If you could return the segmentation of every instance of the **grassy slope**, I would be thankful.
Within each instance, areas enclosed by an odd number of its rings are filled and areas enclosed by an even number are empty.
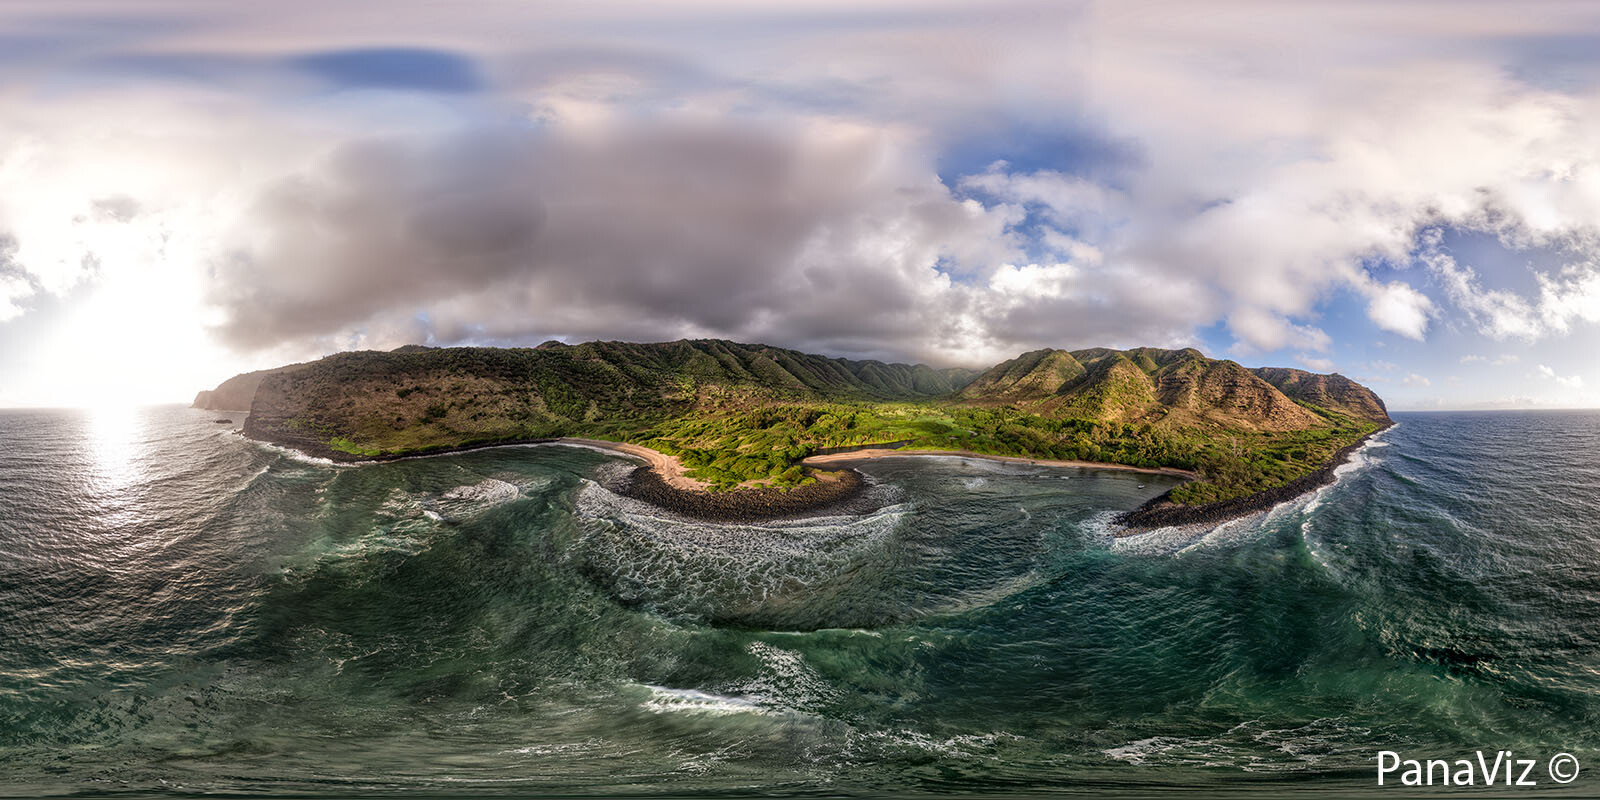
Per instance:
[[[820,448],[908,441],[914,449],[971,451],[988,454],[1103,462],[1145,467],[1173,467],[1198,471],[1204,478],[1173,491],[1174,502],[1201,503],[1249,494],[1290,481],[1321,466],[1334,452],[1378,428],[1378,423],[1327,413],[1327,426],[1301,431],[1265,432],[1224,432],[1168,427],[1146,423],[1105,422],[1081,417],[1041,416],[1011,407],[978,407],[940,402],[900,402],[896,403],[799,403],[764,406],[754,410],[701,411],[658,423],[625,438],[681,457],[697,476],[723,486],[791,470],[786,479],[799,478],[799,470],[787,466]]]
[[[643,444],[680,457],[693,474],[722,489],[742,485],[791,486],[809,481],[796,462],[821,448],[905,441],[920,449],[962,449],[985,453],[1194,469],[1205,478],[1174,491],[1177,502],[1196,503],[1244,495],[1293,479],[1320,466],[1334,451],[1378,427],[1379,421],[1290,399],[1236,364],[1206,360],[1194,351],[1039,351],[976,376],[972,372],[832,359],[756,345],[703,341],[649,345],[606,343],[521,349],[464,348],[340,354],[264,381],[246,428],[254,435],[316,451],[375,456],[523,438],[582,436]]]

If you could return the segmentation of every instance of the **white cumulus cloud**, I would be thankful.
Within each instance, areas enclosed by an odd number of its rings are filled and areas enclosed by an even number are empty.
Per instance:
[[[1541,364],[1536,366],[1538,373],[1544,378],[1552,380],[1557,384],[1563,387],[1570,388],[1581,388],[1584,384],[1582,376],[1577,374],[1566,376],[1560,375],[1553,369],[1545,365]]]
[[[1433,313],[1434,305],[1427,296],[1404,283],[1393,282],[1371,289],[1371,299],[1368,306],[1368,317],[1380,328],[1418,341],[1424,338],[1430,317]]]

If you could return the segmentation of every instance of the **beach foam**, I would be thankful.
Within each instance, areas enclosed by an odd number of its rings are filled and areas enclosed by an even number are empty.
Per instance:
[[[790,602],[831,581],[840,580],[865,561],[878,557],[895,530],[912,511],[908,503],[891,503],[898,490],[880,485],[868,489],[883,506],[868,515],[847,514],[738,524],[705,522],[673,515],[647,503],[621,496],[594,482],[585,482],[574,501],[583,532],[573,550],[620,601],[645,607],[668,616],[741,615]]]

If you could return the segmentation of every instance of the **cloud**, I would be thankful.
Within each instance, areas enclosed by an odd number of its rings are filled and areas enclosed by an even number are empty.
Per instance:
[[[1592,263],[1566,265],[1557,275],[1540,274],[1538,278],[1540,289],[1539,307],[1546,326],[1554,332],[1565,333],[1577,322],[1593,323],[1600,320],[1600,266]]]
[[[22,302],[34,294],[34,290],[30,283],[23,278],[15,276],[0,276],[0,322],[4,322],[22,315],[27,310]]]
[[[1541,364],[1537,366],[1538,373],[1544,378],[1553,380],[1559,385],[1568,388],[1580,388],[1584,385],[1583,378],[1579,375],[1563,376],[1559,375],[1551,368],[1545,365]]]
[[[798,129],[714,120],[630,121],[625,125],[588,125],[579,130],[476,129],[440,138],[362,140],[346,145],[301,173],[275,182],[255,199],[227,257],[216,265],[214,300],[227,316],[218,331],[238,348],[265,348],[285,340],[327,339],[360,329],[370,345],[389,345],[424,334],[440,341],[724,336],[848,353],[882,352],[973,364],[1020,347],[1077,341],[1173,341],[1192,319],[1171,294],[1144,284],[1139,276],[1099,268],[1081,247],[1064,254],[1085,264],[1013,265],[1015,209],[959,200],[890,135],[857,126],[820,122]]]
[[[1301,353],[1296,356],[1298,362],[1304,366],[1315,371],[1325,373],[1330,373],[1334,371],[1335,367],[1334,363],[1331,359],[1312,357],[1307,354]]]
[[[1480,284],[1476,272],[1468,267],[1459,266],[1451,256],[1436,252],[1424,256],[1424,262],[1443,287],[1448,297],[1469,316],[1484,334],[1496,339],[1516,338],[1529,339],[1537,338],[1542,333],[1542,323],[1535,305],[1513,292],[1505,290],[1486,290]]]
[[[1492,358],[1475,354],[1469,354],[1459,358],[1459,363],[1463,364],[1484,363],[1488,363],[1495,366],[1503,366],[1516,363],[1520,360],[1518,356],[1513,354],[1505,354]]]
[[[1403,379],[1403,383],[1407,385],[1425,387],[1431,386],[1431,381],[1427,378],[1414,372],[1409,374]]]
[[[1421,258],[1453,303],[1466,312],[1482,333],[1496,339],[1515,338],[1528,341],[1569,332],[1574,324],[1600,322],[1600,268],[1591,262],[1568,264],[1553,273],[1535,271],[1534,276],[1540,290],[1536,297],[1525,297],[1507,289],[1488,289],[1483,287],[1476,270],[1458,264],[1452,256],[1436,251],[1436,237]],[[1600,231],[1585,231],[1584,236],[1600,236]]]
[[[1392,282],[1371,290],[1371,299],[1368,306],[1368,316],[1379,328],[1420,341],[1424,338],[1430,316],[1434,313],[1434,305],[1427,296],[1405,284],[1398,282]]]
[[[1029,172],[1011,171],[1011,165],[1004,161],[996,161],[983,173],[965,176],[958,181],[958,187],[966,192],[982,195],[1035,210],[1054,228],[1052,232],[1062,236],[1061,230],[1072,230],[1101,239],[1133,210],[1126,207],[1127,198],[1117,191],[1082,178],[1051,170]]]
[[[1110,5],[989,7],[814,4],[735,9],[711,3],[590,7],[508,6],[493,14],[439,14],[422,2],[395,0],[380,21],[340,5],[289,0],[268,14],[238,6],[199,18],[170,3],[117,4],[118,24],[81,6],[0,26],[24,46],[0,54],[20,91],[4,96],[9,124],[0,135],[0,224],[17,236],[16,269],[0,278],[0,314],[20,314],[35,293],[65,297],[116,272],[181,265],[207,302],[198,310],[229,345],[244,353],[431,341],[524,343],[544,338],[727,336],[847,354],[977,363],[1037,345],[1187,344],[1218,323],[1242,354],[1288,349],[1318,363],[1351,323],[1329,305],[1353,297],[1374,327],[1420,342],[1463,319],[1495,338],[1541,339],[1600,319],[1600,157],[1592,147],[1600,106],[1595,84],[1542,81],[1541,36],[1600,34],[1592,14],[1554,5],[1536,14],[1484,3],[1442,21],[1436,4],[1208,3],[1208,14],[1110,12]],[[1536,295],[1505,288],[1506,265],[1458,263],[1438,245],[1443,229],[1481,232],[1510,248],[1559,250],[1568,266],[1531,274]]]
[[[1246,351],[1263,350],[1273,350],[1286,347],[1301,348],[1319,351],[1327,350],[1331,344],[1331,337],[1319,328],[1294,324],[1282,316],[1255,307],[1248,307],[1236,311],[1227,318],[1228,327],[1238,338],[1237,347]]]
[[[13,261],[16,248],[14,239],[5,235],[0,235],[0,324],[22,315],[27,310],[23,302],[35,294],[37,289],[24,270]]]

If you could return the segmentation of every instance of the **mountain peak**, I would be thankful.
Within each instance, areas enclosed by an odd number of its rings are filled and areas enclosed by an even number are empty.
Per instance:
[[[1106,421],[1159,423],[1170,426],[1272,431],[1303,429],[1321,424],[1320,409],[1372,421],[1389,421],[1381,401],[1369,390],[1341,376],[1316,376],[1297,370],[1271,368],[1250,370],[1231,360],[1210,359],[1194,348],[1168,349],[1142,347],[1125,350],[1089,348],[1072,351],[1046,349],[1029,352],[990,368],[967,385],[960,394],[963,400],[1019,405],[1041,413],[1063,413]]]

